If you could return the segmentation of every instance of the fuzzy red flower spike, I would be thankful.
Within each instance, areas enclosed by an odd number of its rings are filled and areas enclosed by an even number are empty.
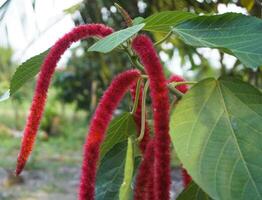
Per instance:
[[[167,82],[169,83],[174,82],[185,82],[186,80],[181,76],[174,74],[172,75],[171,75]],[[176,86],[176,90],[177,88],[180,92],[185,93],[187,92],[189,88],[188,85],[185,84],[183,85]]]
[[[81,176],[79,196],[79,200],[93,200],[95,193],[95,182],[97,167],[97,163],[99,159],[100,146],[103,141],[105,133],[110,122],[114,111],[125,94],[131,85],[135,83],[140,76],[140,72],[137,70],[129,70],[117,76],[113,81],[102,97],[98,106],[91,121],[89,130],[84,147],[84,155],[83,159]]]
[[[42,116],[44,109],[46,101],[48,88],[50,84],[53,73],[54,75],[55,68],[58,62],[65,51],[69,48],[72,43],[85,38],[95,36],[104,37],[112,33],[113,31],[112,29],[104,25],[100,24],[90,24],[88,25],[82,25],[75,28],[71,31],[58,40],[50,50],[43,63],[41,67],[40,73],[36,85],[35,92],[32,103],[30,111],[24,131],[24,134],[22,140],[20,152],[18,156],[16,170],[16,175],[19,175],[23,169],[28,159],[33,148],[35,139]]]
[[[151,139],[148,144],[146,148],[146,150],[144,154],[143,159],[139,167],[138,172],[136,179],[134,194],[134,199],[137,200],[144,200],[149,199],[150,194],[152,191],[152,198],[154,195],[153,188],[147,186],[152,186],[150,182],[152,177],[154,176],[154,141],[155,140]]]
[[[166,200],[170,199],[170,188],[171,184],[170,167],[170,146],[169,123],[169,106],[168,89],[166,84],[166,80],[164,75],[162,66],[159,58],[155,50],[152,42],[147,36],[143,35],[139,35],[133,40],[132,45],[133,48],[138,55],[142,63],[149,78],[150,84],[150,95],[152,100],[153,112],[155,140],[155,180],[154,182],[156,197],[157,200]]]

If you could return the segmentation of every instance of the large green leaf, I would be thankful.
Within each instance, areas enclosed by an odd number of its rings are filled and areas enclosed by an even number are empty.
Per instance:
[[[139,24],[113,33],[106,37],[102,39],[101,39],[90,47],[89,47],[88,51],[94,51],[98,52],[107,53],[111,51],[118,46],[127,40],[138,32],[143,28],[145,24],[143,23],[144,24]]]
[[[230,52],[234,55],[244,64],[249,67],[257,67],[262,65],[262,20],[257,18],[240,14],[232,13],[227,13],[227,14],[211,16],[201,16],[190,19],[175,26],[173,30],[188,44],[193,46],[200,47],[205,47],[218,48],[225,49]]]
[[[29,59],[20,65],[17,69],[15,73],[12,78],[10,85],[10,95],[12,95],[20,88],[29,80],[33,78],[39,71],[42,63],[49,50],[46,51],[41,53]]]
[[[142,29],[149,31],[166,33],[172,30],[172,27],[184,21],[192,18],[198,16],[194,14],[189,12],[177,11],[164,11],[151,15],[142,22],[146,24],[144,28]]]
[[[108,129],[106,135],[105,139],[101,147],[100,156],[101,160],[104,156],[112,147],[118,143],[125,141],[130,136],[136,134],[136,127],[132,113],[126,112],[114,118],[110,124]]]
[[[102,160],[97,173],[96,186],[96,200],[118,200],[119,198],[119,189],[122,183],[124,175],[124,169],[125,161],[127,146],[127,141],[118,144],[113,147],[105,156]]]
[[[212,200],[196,183],[192,181],[184,190],[177,198],[176,200]]]
[[[176,110],[172,113],[171,120],[171,136],[178,155],[184,166],[197,184],[207,192],[212,198],[222,200],[245,200],[247,199],[258,200],[262,199],[262,105],[262,96],[261,92],[252,86],[246,83],[236,79],[223,78],[218,80],[212,79],[206,79],[193,86],[178,104]]]

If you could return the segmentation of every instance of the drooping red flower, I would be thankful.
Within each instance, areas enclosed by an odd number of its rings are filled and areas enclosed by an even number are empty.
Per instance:
[[[111,119],[113,113],[120,101],[131,85],[135,83],[140,76],[140,72],[137,70],[129,70],[117,76],[113,81],[102,97],[98,106],[91,121],[89,130],[84,147],[84,155],[83,159],[81,176],[79,196],[79,200],[93,200],[95,192],[95,182],[97,166],[97,163],[99,159],[99,153],[101,144],[103,141],[106,130]]]
[[[16,170],[16,175],[19,175],[23,169],[33,148],[37,132],[39,125],[44,109],[47,96],[48,87],[49,87],[52,76],[54,74],[55,68],[58,62],[65,51],[69,48],[72,43],[85,38],[93,36],[104,37],[112,33],[113,31],[112,29],[104,25],[100,24],[91,24],[87,25],[82,25],[75,28],[71,31],[58,40],[50,50],[43,63],[41,67],[40,73],[36,85],[35,92],[32,103],[30,111],[24,131],[24,134],[22,140],[20,152],[18,156]]]
[[[144,35],[140,35],[135,38],[132,43],[132,46],[140,58],[141,61],[145,68],[145,70],[149,77],[150,85],[150,95],[152,100],[153,114],[154,123],[155,143],[155,182],[154,182],[157,200],[168,200],[170,197],[169,193],[170,191],[171,180],[170,171],[170,146],[169,123],[169,105],[168,90],[165,77],[163,71],[159,58],[154,48],[152,41],[148,37]]]
[[[139,167],[138,172],[136,179],[134,194],[134,199],[137,200],[146,200],[149,196],[150,194],[148,193],[153,192],[152,196],[154,196],[154,192],[153,189],[149,188],[148,185],[151,185],[149,181],[151,181],[151,177],[155,176],[154,175],[154,141],[155,140],[151,139],[146,148],[146,150],[144,154],[143,159]]]
[[[172,75],[171,75],[167,82],[169,83],[174,82],[185,82],[186,80],[181,76],[174,74]],[[185,85],[180,85],[176,87],[180,92],[185,93],[187,92],[189,88],[188,89],[188,85],[184,84]]]
[[[137,108],[135,113],[134,114],[134,119],[137,127],[137,131],[140,135],[141,125],[141,120],[142,106],[141,108],[142,102],[143,86],[142,83],[139,92],[139,98]],[[147,121],[145,123],[145,131],[144,136],[142,140],[139,145],[139,146],[141,150],[143,155],[145,153],[146,147],[150,139],[150,130]],[[136,91],[137,83],[136,83],[132,85],[130,90],[133,102],[135,101]]]
[[[146,195],[145,200],[155,200],[156,198],[155,194],[155,190],[154,187],[155,189],[154,182],[155,184],[154,179],[154,173],[155,175],[154,170],[155,170],[154,163],[154,159],[152,163],[151,162],[152,166],[149,169],[147,173],[149,174],[146,186]]]

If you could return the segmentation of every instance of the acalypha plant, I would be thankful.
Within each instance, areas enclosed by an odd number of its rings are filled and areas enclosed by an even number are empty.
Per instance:
[[[50,48],[41,66],[29,115],[25,127],[15,173],[19,175],[23,170],[32,151],[46,102],[48,89],[57,64],[62,55],[74,42],[92,37],[99,40],[88,50],[107,53],[115,49],[126,52],[130,58],[133,67],[115,76],[110,85],[101,98],[88,127],[88,131],[83,149],[83,157],[78,196],[78,200],[108,199],[165,200],[170,199],[171,185],[171,157],[178,156],[181,162],[183,182],[185,189],[177,199],[183,199],[254,200],[262,200],[262,96],[259,89],[238,78],[224,76],[217,79],[212,77],[197,82],[187,81],[182,77],[177,75],[166,77],[156,47],[171,38],[175,37],[194,47],[204,47],[217,48],[234,56],[242,63],[243,68],[250,68],[255,71],[262,65],[262,21],[258,18],[232,13],[220,15],[198,16],[191,13],[176,11],[167,11],[158,13],[145,19],[139,18],[132,20],[124,9],[117,5],[125,21],[128,28],[116,32],[111,28],[103,24],[86,24],[76,27],[62,37]],[[112,141],[102,155],[102,147],[110,138],[107,132],[115,111],[123,97],[130,92],[132,101],[132,109],[128,115],[135,123],[135,134],[120,133],[121,140]],[[120,166],[122,174],[116,174],[108,167],[108,172],[101,175],[99,171],[104,162],[121,151],[111,151],[121,143],[125,143],[121,147],[125,151],[124,164]],[[141,30],[167,34],[161,40],[153,43],[151,38],[145,33],[139,34]],[[100,180],[98,173],[102,176],[109,176],[109,184]],[[150,108],[146,103],[148,88],[150,96]],[[174,148],[175,156],[170,150]],[[119,180],[114,182],[117,175]]]

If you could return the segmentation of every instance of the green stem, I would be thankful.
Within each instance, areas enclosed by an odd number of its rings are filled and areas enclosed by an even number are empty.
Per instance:
[[[147,92],[149,85],[149,79],[145,84],[142,97],[142,106],[141,121],[141,128],[139,137],[137,139],[138,142],[142,141],[142,140],[144,136],[145,129],[146,113],[146,100]]]
[[[137,82],[135,95],[135,99],[132,111],[131,112],[132,115],[136,112],[139,100],[140,92],[140,88],[142,80],[142,78],[139,78]]]
[[[180,99],[184,94],[177,89],[176,88],[177,86],[184,85],[195,84],[198,82],[192,81],[187,81],[183,82],[172,82],[167,85],[170,91],[173,93]]]
[[[130,59],[132,64],[137,67],[137,68],[143,72],[144,72],[144,68],[142,64],[139,62],[137,58],[133,53],[131,49],[123,45],[123,47],[128,55]]]
[[[182,98],[182,97],[184,94],[174,87],[172,85],[168,84],[168,87],[170,91],[178,97],[178,99]]]
[[[194,81],[187,81],[183,82],[172,82],[168,84],[172,86],[172,87],[176,87],[182,85],[186,85],[195,84],[198,82]]]
[[[148,75],[142,74],[141,77],[143,79],[148,79]]]
[[[144,66],[139,62],[137,57],[135,57],[135,63],[136,65],[140,70],[144,72]]]
[[[166,36],[154,44],[154,46],[157,46],[161,44],[167,40],[168,38],[169,40],[169,38],[173,33],[173,31],[170,31]]]

